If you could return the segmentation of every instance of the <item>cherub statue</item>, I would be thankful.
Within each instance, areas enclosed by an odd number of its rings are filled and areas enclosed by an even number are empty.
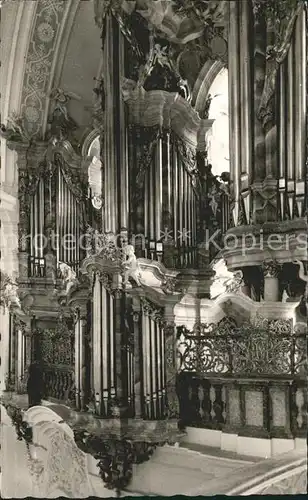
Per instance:
[[[1,123],[0,130],[1,130],[0,135],[6,139],[15,139],[29,141],[31,137],[25,130],[23,125],[22,118],[18,116],[16,112],[12,112],[7,120],[7,126]]]
[[[129,282],[129,277],[133,278],[137,285],[137,286],[141,286],[140,277],[141,279],[141,272],[135,253],[133,245],[126,245],[123,250],[124,250],[124,254],[126,258],[126,259],[123,265],[124,269],[124,283],[126,286]]]
[[[18,286],[16,282],[11,278],[7,275],[1,271],[1,278],[0,299],[0,303],[3,303],[6,307],[15,306],[19,307],[21,306],[17,291],[18,291]]]
[[[59,266],[60,272],[66,284],[66,294],[68,294],[71,288],[78,282],[76,272],[67,264],[63,262],[59,262]]]

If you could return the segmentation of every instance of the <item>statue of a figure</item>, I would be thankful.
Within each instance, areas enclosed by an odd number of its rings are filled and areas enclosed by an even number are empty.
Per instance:
[[[211,190],[209,194],[210,199],[209,206],[211,207],[214,217],[216,217],[218,208],[219,206],[216,199],[218,195],[217,189],[215,185],[214,185]]]
[[[141,272],[135,253],[133,245],[128,245],[124,247],[124,254],[126,258],[126,259],[123,265],[124,269],[124,283],[126,286],[129,282],[129,279],[131,276],[138,286],[141,286],[140,277],[141,279]]]
[[[0,135],[4,138],[10,140],[18,140],[29,141],[31,137],[29,135],[24,128],[22,118],[18,116],[15,112],[12,112],[7,121],[7,127],[3,124],[0,125]]]
[[[224,293],[240,293],[241,287],[243,283],[243,274],[240,270],[233,272],[229,271],[224,260],[220,259],[214,266],[215,275],[211,287],[211,298],[214,299],[218,297]]]
[[[59,88],[54,88],[51,92],[49,97],[55,101],[55,107],[49,122],[51,126],[51,136],[57,138],[61,140],[67,137],[69,133],[77,128],[77,125],[73,119],[69,116],[67,108],[68,103],[71,99],[80,100],[82,99],[77,95],[71,92],[66,92]]]
[[[59,263],[59,268],[62,276],[66,285],[66,294],[68,294],[70,290],[74,285],[78,283],[76,272],[67,264],[62,262]]]
[[[5,306],[9,307],[11,306],[15,306],[19,307],[21,306],[17,291],[18,291],[18,287],[17,283],[12,280],[12,278],[11,278],[4,273],[1,272],[1,289],[0,302],[3,302]]]

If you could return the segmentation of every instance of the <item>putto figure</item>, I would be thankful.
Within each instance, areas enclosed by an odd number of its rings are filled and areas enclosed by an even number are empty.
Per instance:
[[[137,286],[141,286],[140,277],[141,279],[141,272],[139,264],[135,255],[135,253],[133,245],[128,245],[124,247],[124,255],[126,259],[123,265],[124,267],[124,283],[125,285],[129,284],[129,278],[131,277],[136,282]]]

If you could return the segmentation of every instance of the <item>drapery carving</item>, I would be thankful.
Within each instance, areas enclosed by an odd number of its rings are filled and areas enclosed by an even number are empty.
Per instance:
[[[54,159],[55,164],[60,167],[61,171],[68,186],[76,198],[77,201],[80,202],[84,200],[85,194],[85,190],[86,186],[82,179],[78,170],[74,169],[68,167],[61,154],[56,153]]]
[[[267,26],[267,30],[270,34],[271,42],[267,45],[266,56],[266,72],[264,86],[258,111],[257,116],[264,126],[273,119],[274,108],[273,107],[273,98],[275,91],[278,70],[280,65],[284,60],[289,49],[292,34],[295,22],[299,12],[302,7],[302,2],[299,0],[272,0],[274,1],[254,0],[254,15],[260,18],[265,18]]]
[[[146,172],[153,158],[153,153],[160,135],[160,130],[158,126],[152,127],[148,127],[132,126],[130,129],[132,134],[134,134],[134,139],[136,143],[142,146],[136,150],[136,157],[135,184],[135,188],[132,192],[134,203],[137,203],[143,198],[144,192],[143,193]]]

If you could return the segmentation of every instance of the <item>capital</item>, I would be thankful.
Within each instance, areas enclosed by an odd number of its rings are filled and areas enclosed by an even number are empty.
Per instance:
[[[281,264],[274,260],[264,260],[262,264],[263,274],[264,272],[264,278],[277,278],[281,268]]]

